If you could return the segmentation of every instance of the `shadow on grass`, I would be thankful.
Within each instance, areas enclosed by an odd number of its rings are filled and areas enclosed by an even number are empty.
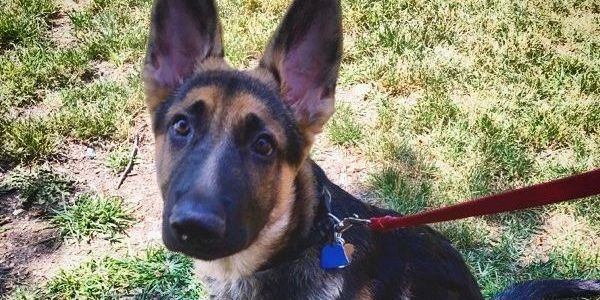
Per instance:
[[[0,254],[0,294],[6,295],[16,287],[26,282],[29,276],[29,270],[32,265],[55,252],[62,243],[58,231],[51,226],[48,221],[44,220],[39,217],[40,211],[24,211],[15,216],[12,212],[19,212],[19,201],[13,193],[0,196],[0,201],[3,205],[0,211],[0,244],[3,244]]]
[[[434,204],[431,200],[433,180],[427,171],[428,167],[420,158],[416,152],[411,149],[407,143],[389,144],[391,148],[389,152],[392,153],[391,159],[387,162],[385,167],[381,171],[371,175],[371,186],[372,192],[381,198],[388,207],[397,211],[402,214],[410,214],[422,211]]]

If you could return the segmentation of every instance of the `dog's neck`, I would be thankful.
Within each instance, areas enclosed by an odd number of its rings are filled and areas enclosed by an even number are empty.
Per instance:
[[[328,190],[324,182],[319,181],[315,175],[315,163],[308,159],[299,173],[295,180],[295,196],[292,217],[286,236],[287,237],[281,248],[267,261],[261,266],[257,272],[263,272],[279,266],[292,263],[302,257],[304,252],[315,247],[319,248],[333,237],[333,227],[332,220],[327,216],[330,212],[331,200]]]
[[[286,265],[292,264],[299,258],[304,256],[304,252],[317,248],[326,242],[329,236],[327,231],[331,228],[323,195],[324,183],[317,179],[316,173],[318,168],[311,159],[307,159],[300,167],[293,184],[289,197],[286,202],[289,206],[282,215],[272,224],[268,224],[259,235],[256,241],[248,248],[231,256],[211,261],[196,261],[196,270],[198,275],[203,278],[209,278],[213,280],[229,282],[253,276],[259,273],[269,272]]]

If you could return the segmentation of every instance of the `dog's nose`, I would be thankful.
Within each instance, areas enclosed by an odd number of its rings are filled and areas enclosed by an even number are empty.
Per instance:
[[[170,225],[177,236],[182,242],[203,243],[214,242],[224,237],[226,228],[226,225],[224,217],[207,209],[199,209],[198,207],[190,208],[181,208],[175,207],[169,219]]]

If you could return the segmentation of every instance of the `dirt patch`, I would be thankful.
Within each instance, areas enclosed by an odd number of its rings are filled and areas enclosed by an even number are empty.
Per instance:
[[[554,250],[566,250],[570,247],[585,249],[585,253],[591,257],[600,255],[600,238],[590,224],[581,219],[576,219],[574,216],[563,213],[554,213],[547,218],[541,227],[539,232],[532,237],[522,256],[519,261],[519,265],[526,266],[535,263],[545,263],[549,261],[549,254]]]
[[[371,127],[376,125],[378,117],[376,106],[369,102],[368,95],[374,88],[369,84],[357,84],[350,87],[336,90],[336,101],[349,104],[358,117],[358,121],[362,126]]]
[[[60,240],[57,238],[58,234],[54,228],[46,221],[42,219],[40,211],[25,211],[20,208],[19,201],[15,195],[6,195],[1,198],[2,202],[2,208],[0,211],[0,248],[0,294],[5,293],[13,288],[14,286],[23,282],[29,277],[30,271],[28,268],[29,262],[38,257],[54,252],[60,245]]]
[[[366,160],[363,154],[360,150],[341,147],[331,144],[326,137],[322,136],[318,138],[313,150],[312,158],[325,172],[330,180],[354,196],[364,201],[375,204],[379,204],[379,200],[377,199],[376,195],[369,191],[368,184],[369,176],[372,172],[374,165]]]
[[[60,2],[60,6],[62,10],[66,11],[81,10],[83,9],[92,3],[92,1],[90,0],[61,0]]]
[[[79,186],[85,191],[91,191],[101,194],[122,197],[126,206],[131,212],[136,221],[119,243],[111,243],[102,239],[96,239],[80,242],[69,240],[63,242],[56,238],[57,232],[39,212],[22,211],[18,216],[12,213],[19,210],[17,198],[13,195],[0,198],[3,204],[0,210],[0,248],[0,292],[6,292],[16,285],[30,283],[41,284],[56,275],[59,270],[72,268],[89,259],[106,255],[122,256],[128,253],[135,253],[150,246],[160,243],[160,232],[162,203],[155,180],[153,153],[153,141],[145,121],[140,119],[136,130],[139,134],[140,140],[137,163],[120,188],[116,188],[120,174],[114,174],[104,165],[105,157],[112,145],[97,145],[93,147],[80,144],[67,144],[63,155],[66,159],[51,164],[53,170],[67,175],[77,180]],[[91,152],[95,152],[95,157],[90,157]]]
[[[132,76],[136,74],[140,74],[140,70],[136,68],[137,64],[129,63],[125,63],[120,65],[116,65],[110,62],[106,61],[100,61],[93,64],[97,74],[101,77],[108,79],[110,81],[125,82]]]
[[[75,46],[76,42],[76,38],[72,35],[72,26],[68,15],[64,11],[60,11],[56,19],[52,19],[52,26],[50,32],[50,38],[54,43],[57,47],[65,49]]]

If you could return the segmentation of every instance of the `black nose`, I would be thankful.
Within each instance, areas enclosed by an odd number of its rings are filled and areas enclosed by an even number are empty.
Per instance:
[[[216,241],[224,237],[226,226],[224,217],[208,210],[194,208],[196,209],[178,209],[176,207],[169,218],[169,223],[177,237],[183,242],[198,243],[207,243]]]

